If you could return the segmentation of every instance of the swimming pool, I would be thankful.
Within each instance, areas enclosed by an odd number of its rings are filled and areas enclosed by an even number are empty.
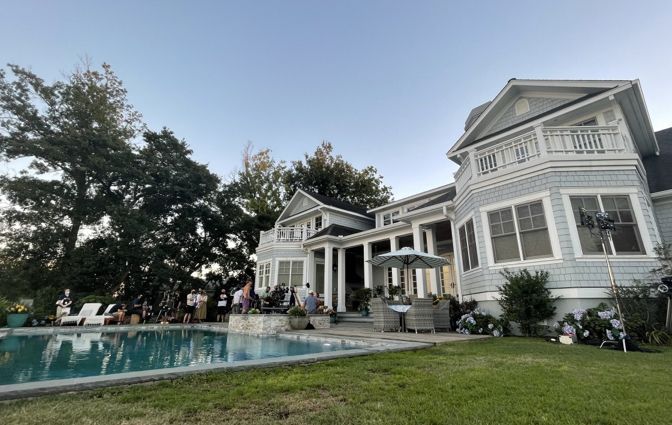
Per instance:
[[[164,330],[145,330],[129,332],[90,332],[43,335],[10,335],[0,340],[0,386],[33,382],[108,375],[162,369],[192,367],[197,365],[240,362],[289,356],[297,356],[355,349],[353,345],[345,343],[291,339],[279,336],[269,337],[259,337],[197,329],[168,329]]]

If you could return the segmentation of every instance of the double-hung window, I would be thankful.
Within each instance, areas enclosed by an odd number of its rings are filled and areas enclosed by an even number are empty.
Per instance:
[[[459,228],[460,249],[462,260],[463,271],[471,270],[479,265],[473,219],[472,221],[471,219]]]
[[[607,253],[618,255],[645,255],[641,237],[629,197],[625,195],[596,195],[594,196],[570,196],[571,204],[577,226],[577,230],[582,251],[584,255],[596,255],[603,254],[601,242],[599,237],[591,235],[590,230],[580,224],[579,208],[585,208],[588,214],[594,216],[596,212],[605,211],[614,222],[616,230],[612,232],[612,238],[606,245]],[[595,235],[598,230],[592,230]]]
[[[292,286],[299,285],[303,284],[303,260],[292,260],[288,261],[278,261],[278,284],[288,284]]]
[[[271,261],[259,264],[258,277],[257,282],[258,280],[258,287],[263,287],[270,286]]]
[[[550,257],[554,256],[542,201],[535,201],[489,212],[488,217],[492,244],[495,263],[500,263]]]

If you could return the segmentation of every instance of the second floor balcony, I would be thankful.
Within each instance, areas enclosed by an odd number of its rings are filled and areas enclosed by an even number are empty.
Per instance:
[[[272,243],[299,243],[314,235],[318,230],[313,229],[303,226],[292,226],[290,227],[277,227],[267,231],[262,231],[260,234],[259,246]]]
[[[539,158],[563,157],[570,159],[588,155],[595,156],[612,154],[635,153],[634,148],[619,125],[609,125],[607,126],[574,126],[552,127],[538,127],[531,131],[514,138],[504,141],[480,150],[472,150],[455,175],[456,186],[458,191],[467,185],[472,178],[484,180],[523,166]]]

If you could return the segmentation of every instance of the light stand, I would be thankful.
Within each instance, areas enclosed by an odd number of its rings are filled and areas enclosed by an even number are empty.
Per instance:
[[[615,230],[614,220],[609,218],[608,213],[604,212],[599,212],[595,213],[595,219],[587,213],[586,208],[579,208],[579,212],[581,221],[581,225],[588,228],[592,236],[600,238],[601,243],[604,254],[611,286],[612,292],[614,296],[618,313],[622,328],[623,337],[621,338],[623,347],[623,351],[627,353],[626,343],[625,339],[627,335],[625,327],[625,322],[621,308],[618,289],[608,253],[606,244],[612,240],[611,232]],[[593,232],[597,229],[597,234]]]

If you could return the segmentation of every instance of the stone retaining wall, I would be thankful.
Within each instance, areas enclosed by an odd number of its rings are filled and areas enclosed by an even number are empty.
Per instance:
[[[285,331],[290,329],[289,322],[289,317],[286,315],[274,315],[270,314],[266,315],[258,314],[231,314],[229,317],[228,331],[230,332],[254,335],[274,335],[280,332]]]

